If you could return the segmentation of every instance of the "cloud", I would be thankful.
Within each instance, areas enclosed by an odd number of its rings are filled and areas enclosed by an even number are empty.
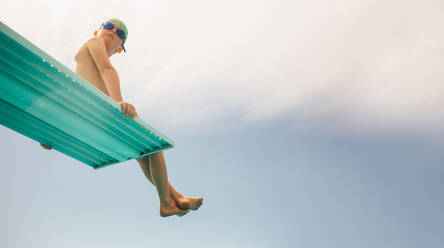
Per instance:
[[[45,8],[55,2],[35,4],[32,10],[8,7],[26,13],[23,20],[9,13],[4,20],[20,27],[32,41],[42,46],[68,66],[75,52],[102,20],[114,15],[126,21],[129,31],[126,54],[114,56],[111,60],[119,72],[124,100],[135,104],[138,112],[160,126],[187,129],[217,131],[230,125],[252,125],[285,117],[310,125],[318,121],[328,120],[338,125],[325,125],[326,128],[354,129],[367,131],[384,129],[391,130],[413,130],[441,132],[444,117],[440,107],[444,102],[441,96],[443,90],[442,55],[444,37],[440,29],[443,18],[439,11],[442,3],[438,1],[325,1],[256,1],[227,1],[219,2],[197,1],[175,1],[146,3],[131,1],[126,6],[116,2],[99,2],[93,6],[83,4],[61,5]],[[51,22],[33,30],[24,23],[37,16]],[[96,10],[97,15],[84,14]],[[53,35],[62,32],[67,35]]]

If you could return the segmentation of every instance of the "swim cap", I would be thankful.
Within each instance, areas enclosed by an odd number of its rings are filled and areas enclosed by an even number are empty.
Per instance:
[[[126,26],[123,22],[123,21],[117,18],[113,18],[106,21],[112,21],[118,23],[122,28],[125,32],[125,38],[122,44],[124,44],[125,43],[128,36],[128,31]]]

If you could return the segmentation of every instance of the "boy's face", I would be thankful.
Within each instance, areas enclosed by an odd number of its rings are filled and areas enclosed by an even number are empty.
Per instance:
[[[100,29],[98,36],[104,39],[107,49],[111,51],[111,55],[115,53],[119,53],[124,49],[121,47],[123,40],[118,37],[116,33],[116,28],[122,28],[118,23],[111,21],[111,23],[116,27],[112,30],[108,30],[102,27]]]

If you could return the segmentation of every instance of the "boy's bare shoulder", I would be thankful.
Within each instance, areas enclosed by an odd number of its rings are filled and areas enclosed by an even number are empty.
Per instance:
[[[100,45],[105,46],[103,39],[99,37],[95,36],[93,38],[92,36],[89,40],[88,39],[85,43],[86,46],[91,45]]]
[[[99,37],[93,37],[84,42],[83,44],[78,51],[75,56],[75,59],[76,61],[81,58],[84,58],[84,55],[86,54],[90,55],[88,51],[92,44],[93,45],[100,46],[102,43],[104,47],[104,44]]]
[[[81,47],[75,56],[75,58],[76,60],[83,56],[80,54],[86,54],[91,55],[90,50],[93,49],[101,49],[99,50],[105,49],[105,45],[103,39],[102,39],[98,37],[93,37],[89,39],[81,46]]]

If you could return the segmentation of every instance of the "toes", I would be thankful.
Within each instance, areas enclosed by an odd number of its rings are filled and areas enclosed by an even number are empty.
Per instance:
[[[181,201],[179,205],[178,203],[179,208],[183,210],[186,210],[190,207],[188,201],[182,201],[182,203]]]

